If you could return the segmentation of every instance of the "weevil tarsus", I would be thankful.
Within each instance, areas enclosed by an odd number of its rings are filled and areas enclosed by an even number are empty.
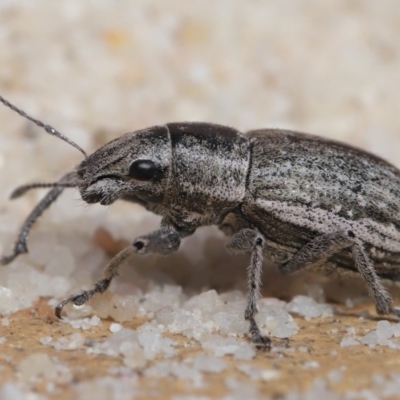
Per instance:
[[[95,294],[101,294],[105,292],[108,288],[111,282],[115,277],[119,275],[119,270],[122,264],[130,258],[134,254],[134,250],[133,246],[128,246],[115,256],[111,260],[107,266],[105,270],[104,277],[95,284],[93,289],[85,291],[77,295],[72,295],[57,305],[55,309],[55,314],[57,318],[61,319],[61,313],[65,305],[72,303],[76,306],[80,306],[84,304],[90,300]]]

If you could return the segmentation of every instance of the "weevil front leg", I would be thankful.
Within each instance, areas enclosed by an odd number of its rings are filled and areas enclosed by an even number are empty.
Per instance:
[[[347,248],[351,250],[357,270],[365,281],[370,295],[374,300],[376,305],[376,309],[379,314],[393,314],[400,317],[400,311],[392,308],[392,298],[383,285],[375,270],[375,269],[364,248],[362,241],[357,238],[352,231],[340,231],[335,233],[324,234],[316,237],[297,252],[290,261],[280,267],[280,271],[285,274],[293,272],[319,263]]]
[[[71,302],[78,306],[82,306],[91,298],[97,293],[104,293],[109,286],[113,278],[119,275],[119,269],[123,262],[124,262],[134,253],[134,249],[132,246],[128,246],[115,256],[109,263],[106,268],[104,278],[97,282],[92,290],[83,291],[80,295],[73,295],[69,297],[56,306],[55,311],[55,315],[59,318],[61,318],[61,312],[65,305]]]
[[[270,349],[271,345],[271,340],[266,336],[262,335],[255,319],[255,314],[258,313],[258,306],[257,302],[259,297],[259,293],[261,282],[261,278],[263,263],[263,251],[265,242],[264,238],[259,232],[249,229],[242,229],[232,237],[227,245],[228,249],[240,252],[251,252],[251,259],[248,268],[248,285],[247,304],[245,312],[245,319],[249,321],[249,332],[253,341],[259,349]]]
[[[5,265],[11,262],[20,255],[28,252],[27,242],[28,236],[33,225],[42,214],[47,209],[54,203],[66,187],[53,187],[37,205],[29,215],[22,226],[14,246],[12,253],[0,259],[0,264]],[[63,183],[72,182],[76,177],[75,169],[62,177],[58,182]],[[25,188],[22,193],[26,192],[27,185],[18,188],[12,193],[12,198],[15,198],[17,193],[19,198],[19,192],[21,188]]]
[[[72,295],[60,303],[55,309],[55,315],[60,319],[63,307],[67,304],[72,302],[75,306],[80,306],[84,304],[97,293],[104,293],[108,288],[113,278],[119,275],[120,266],[130,257],[136,253],[142,254],[149,253],[156,253],[164,255],[170,254],[178,250],[181,241],[180,236],[172,227],[163,227],[145,236],[135,239],[132,245],[127,247],[115,256],[109,263],[106,268],[104,278],[98,281],[95,285],[93,289],[84,291],[78,295]]]
[[[159,229],[147,235],[136,238],[133,243],[133,246],[136,252],[140,254],[155,253],[163,255],[168,255],[173,253],[177,251],[180,245],[181,241],[181,237],[176,230],[168,226]]]

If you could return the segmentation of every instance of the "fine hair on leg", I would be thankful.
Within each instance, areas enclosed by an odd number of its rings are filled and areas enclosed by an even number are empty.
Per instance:
[[[59,318],[61,318],[61,313],[64,306],[72,301],[77,307],[83,305],[97,293],[104,293],[107,289],[111,283],[112,279],[118,276],[120,267],[129,257],[135,253],[133,246],[128,246],[119,253],[110,261],[105,270],[104,278],[97,282],[92,290],[83,291],[80,295],[73,295],[69,297],[56,306],[55,311],[55,315]]]
[[[356,266],[360,274],[366,283],[370,296],[374,298],[376,307],[378,314],[388,314],[392,313],[397,315],[398,310],[392,310],[392,298],[383,285],[380,278],[378,276],[373,265],[364,249],[363,245],[356,238],[352,247],[352,252]]]
[[[105,274],[104,278],[98,281],[95,285],[93,289],[85,291],[78,295],[72,295],[60,303],[55,309],[55,315],[59,318],[61,318],[61,312],[64,306],[72,301],[77,306],[83,305],[97,293],[104,293],[108,288],[113,278],[118,276],[120,267],[128,258],[134,254],[157,253],[165,255],[170,254],[178,250],[180,243],[180,238],[177,232],[169,227],[163,227],[155,231],[154,231],[149,234],[135,239],[132,245],[125,248],[110,261],[105,270]]]
[[[318,236],[308,243],[296,253],[290,261],[280,267],[280,271],[285,274],[293,272],[319,263],[347,248],[350,248],[354,259],[356,268],[367,285],[370,296],[374,299],[378,314],[388,314],[392,313],[400,317],[400,310],[392,309],[392,298],[383,285],[375,269],[364,248],[362,241],[356,238],[352,231],[340,231]]]
[[[24,222],[14,246],[12,253],[0,259],[0,264],[5,265],[11,262],[20,255],[28,252],[27,240],[31,229],[33,225],[46,209],[50,207],[52,203],[54,203],[61,194],[66,186],[57,186],[50,190],[31,212]],[[67,184],[75,179],[76,174],[75,170],[63,176],[58,182],[62,184]]]
[[[257,302],[259,298],[261,282],[261,277],[263,265],[263,257],[264,241],[263,237],[260,235],[255,238],[255,243],[250,262],[247,272],[248,272],[248,287],[247,304],[245,312],[245,319],[249,321],[250,324],[249,329],[253,343],[255,343],[258,348],[271,348],[271,340],[267,337],[261,334],[261,332],[254,318],[255,314],[259,311]]]
[[[259,349],[269,349],[271,346],[271,340],[266,336],[262,335],[254,316],[258,313],[258,301],[261,283],[261,278],[263,263],[264,238],[259,232],[249,229],[242,229],[232,237],[227,246],[229,250],[241,252],[251,252],[251,256],[250,263],[247,269],[248,288],[247,299],[247,304],[245,312],[245,319],[249,321],[249,331],[253,342]]]

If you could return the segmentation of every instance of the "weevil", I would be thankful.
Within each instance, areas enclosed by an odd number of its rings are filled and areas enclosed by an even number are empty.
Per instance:
[[[78,188],[84,202],[109,205],[120,199],[140,204],[148,210],[162,216],[160,229],[137,238],[107,265],[104,278],[97,282],[93,289],[68,297],[55,308],[55,315],[60,318],[63,307],[70,302],[78,306],[83,305],[96,293],[103,293],[118,274],[120,265],[132,254],[156,253],[168,255],[177,251],[182,239],[192,234],[201,226],[216,225],[230,238],[226,246],[232,251],[249,253],[247,305],[244,314],[252,341],[259,347],[270,348],[271,340],[262,334],[255,319],[264,256],[276,263],[283,275],[310,267],[320,267],[359,273],[364,280],[379,314],[400,316],[400,310],[393,308],[391,298],[380,279],[400,281],[400,171],[379,157],[352,146],[313,135],[285,130],[271,129],[254,130],[244,133],[230,127],[209,123],[187,122],[166,124],[128,133],[108,143],[89,156],[77,145],[53,128],[30,116],[1,97],[1,102],[31,121],[79,149],[86,156],[79,165],[55,183],[35,183],[19,187],[12,194],[13,199],[34,188],[47,187],[52,188],[30,214],[23,225],[12,253],[1,260],[3,264],[9,263],[19,255],[28,252],[27,239],[31,226],[67,187]]]

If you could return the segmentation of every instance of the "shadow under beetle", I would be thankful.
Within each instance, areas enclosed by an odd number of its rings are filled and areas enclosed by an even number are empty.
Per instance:
[[[31,227],[36,220],[58,197],[66,187],[77,187],[84,202],[109,205],[119,199],[139,203],[148,210],[162,216],[160,229],[135,239],[132,245],[121,251],[107,266],[104,278],[95,284],[94,289],[69,297],[56,307],[55,314],[60,318],[63,307],[70,302],[81,306],[95,294],[104,292],[118,273],[121,263],[132,254],[157,253],[167,255],[177,251],[182,238],[193,234],[199,226],[216,225],[231,238],[226,246],[233,251],[251,253],[251,260],[248,269],[248,292],[245,319],[249,321],[249,330],[252,340],[259,347],[270,348],[270,339],[262,334],[254,318],[258,310],[257,302],[264,256],[278,264],[280,271],[286,274],[311,266],[320,266],[358,272],[365,281],[378,313],[400,315],[400,310],[392,308],[392,298],[382,284],[381,278],[396,281],[400,280],[400,171],[383,159],[349,145],[306,134],[284,130],[270,129],[255,130],[243,133],[229,127],[208,123],[170,123],[126,134],[108,143],[89,156],[77,145],[53,128],[31,117],[0,96],[0,101],[29,120],[76,147],[85,155],[85,159],[72,171],[54,183],[35,183],[17,188],[10,197],[15,198],[34,188],[52,188],[27,218],[21,230],[11,255],[4,257],[0,262],[5,265],[28,250],[26,241]]]

